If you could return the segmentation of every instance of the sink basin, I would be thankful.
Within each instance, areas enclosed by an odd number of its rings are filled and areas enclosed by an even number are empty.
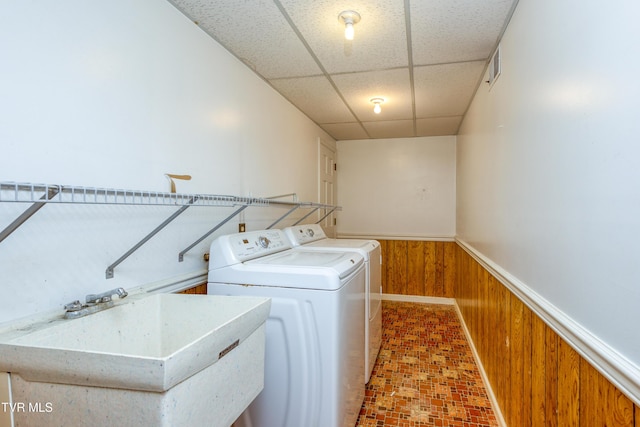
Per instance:
[[[170,425],[178,421],[166,412],[181,399],[187,399],[197,390],[209,415],[213,409],[210,404],[216,399],[225,404],[226,396],[242,407],[233,410],[224,422],[234,422],[233,413],[241,413],[262,388],[264,361],[264,325],[270,309],[270,300],[265,298],[175,294],[146,294],[121,300],[115,307],[77,319],[59,319],[10,330],[0,334],[0,371],[11,372],[14,401],[19,401],[21,394],[27,402],[50,402],[54,410],[49,414],[40,414],[44,426],[68,404],[68,411],[79,411],[78,405],[109,405],[111,409],[105,410],[105,425],[114,425],[113,407],[128,405],[130,411],[140,412],[140,406],[160,409],[157,419],[145,414],[139,425]],[[91,413],[90,424],[101,425],[96,418],[97,407],[83,408]],[[64,395],[65,402],[52,402],[57,395]],[[148,396],[133,407],[132,403],[142,396]],[[118,420],[132,426],[132,418]],[[33,418],[23,425],[37,425]],[[75,412],[70,420],[79,420]],[[241,398],[236,394],[243,389]],[[195,422],[189,419],[180,422]],[[175,389],[176,397],[170,393]],[[90,392],[92,397],[84,398]]]

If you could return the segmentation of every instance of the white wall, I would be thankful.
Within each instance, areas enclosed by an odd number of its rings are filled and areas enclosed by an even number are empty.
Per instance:
[[[177,181],[178,192],[267,196],[296,192],[300,200],[317,200],[317,139],[333,140],[166,1],[151,0],[90,2],[79,0],[4,2],[0,16],[0,180],[144,190],[169,191],[165,173],[192,174],[192,181]],[[207,269],[202,257],[211,238],[189,253],[184,263],[177,263],[177,253],[209,230],[229,209],[192,208],[117,268],[114,279],[105,280],[105,268],[174,212],[175,208],[106,206],[48,205],[0,245],[0,321],[56,307],[85,295],[118,286],[131,287]],[[281,209],[267,212],[248,209],[246,216],[248,229],[261,228],[285,212]],[[0,202],[0,231],[27,207]],[[236,231],[237,219],[221,231]]]
[[[640,59],[638,48],[640,3],[622,0],[610,2],[590,1],[521,0],[501,43],[502,75],[490,91],[485,83],[479,89],[464,121],[458,138],[457,191],[457,236],[512,278],[519,290],[536,300],[556,324],[579,333],[600,356],[612,350],[607,359],[640,387],[640,341],[637,331],[640,320],[640,269],[638,245],[640,234],[640,147],[637,142],[640,129],[638,114]]]
[[[350,235],[380,237],[450,239],[455,235],[455,165],[456,136],[338,141],[338,204],[344,208],[338,215],[337,234],[344,236]]]

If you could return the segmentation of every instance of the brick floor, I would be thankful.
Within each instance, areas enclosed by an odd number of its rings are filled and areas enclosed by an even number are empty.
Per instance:
[[[449,305],[444,305],[383,301],[383,343],[370,381],[367,386],[365,398],[356,427],[417,426],[449,426],[453,427],[498,426],[483,382],[454,307]]]

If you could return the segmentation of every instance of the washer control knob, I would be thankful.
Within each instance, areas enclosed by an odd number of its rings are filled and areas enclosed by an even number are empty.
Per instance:
[[[308,230],[307,228],[307,234],[311,237],[313,237],[315,233],[314,233],[313,229],[309,228]]]
[[[269,239],[268,238],[264,236],[260,236],[258,239],[259,245],[266,249],[269,245],[271,243]]]

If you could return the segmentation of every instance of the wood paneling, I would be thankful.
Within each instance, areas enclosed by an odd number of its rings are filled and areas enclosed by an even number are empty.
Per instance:
[[[454,298],[454,293],[457,268],[455,262],[457,244],[453,242],[430,241],[380,240],[383,261],[382,266],[382,284],[384,293],[408,295],[441,297]]]
[[[454,291],[456,300],[482,363],[505,420],[508,426],[631,426],[640,427],[640,409],[585,360],[576,351],[463,249],[457,246],[454,264],[456,269]]]
[[[177,293],[184,294],[207,294],[207,285],[208,284],[204,283],[188,289],[179,292]]]
[[[580,401],[579,397],[580,385],[580,357],[577,352],[564,341],[559,339],[558,364],[558,425],[570,427],[579,427]]]

